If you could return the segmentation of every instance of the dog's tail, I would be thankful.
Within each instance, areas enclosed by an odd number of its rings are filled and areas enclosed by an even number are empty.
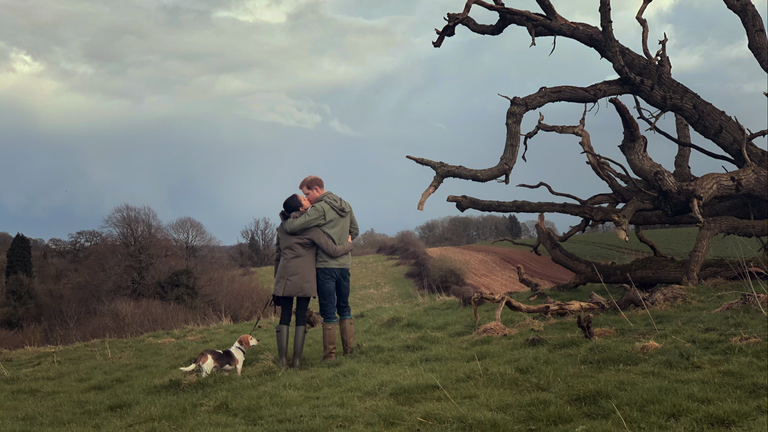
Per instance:
[[[182,371],[187,372],[193,371],[197,366],[197,363],[194,363],[187,367],[182,367],[178,368]]]

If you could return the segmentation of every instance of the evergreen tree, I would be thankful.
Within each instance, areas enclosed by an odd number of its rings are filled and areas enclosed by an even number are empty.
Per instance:
[[[511,239],[519,239],[522,235],[522,227],[519,221],[515,215],[509,215],[507,219],[508,219],[508,228],[510,235]]]
[[[11,243],[6,256],[6,262],[5,277],[8,281],[11,276],[19,274],[31,278],[33,275],[33,270],[31,244],[29,238],[18,232]]]
[[[6,280],[4,296],[0,301],[0,325],[7,328],[14,329],[22,328],[25,321],[32,320],[35,314],[36,299],[32,289],[32,281],[33,271],[31,245],[30,240],[22,234],[18,233],[12,241],[6,255],[6,263],[5,276]]]

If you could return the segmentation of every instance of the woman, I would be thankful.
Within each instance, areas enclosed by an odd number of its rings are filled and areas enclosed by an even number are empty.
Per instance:
[[[296,315],[293,359],[292,364],[293,368],[300,369],[300,361],[304,343],[306,328],[306,314],[311,297],[317,297],[316,270],[315,266],[317,247],[321,248],[326,253],[335,257],[351,252],[352,248],[351,240],[339,246],[319,228],[310,228],[290,236],[281,225],[277,230],[274,296],[279,297],[281,312],[279,324],[276,328],[276,335],[280,367],[287,367],[287,351],[290,325],[293,306],[293,298],[296,297]],[[311,206],[310,202],[303,196],[295,194],[285,199],[280,217],[282,221],[298,217]]]

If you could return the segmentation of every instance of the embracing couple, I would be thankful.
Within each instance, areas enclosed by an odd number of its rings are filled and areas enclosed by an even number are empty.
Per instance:
[[[316,176],[309,176],[298,185],[304,196],[293,194],[285,200],[280,217],[282,222],[277,231],[274,296],[279,299],[281,314],[276,335],[280,367],[286,367],[289,330],[295,297],[296,314],[292,368],[299,369],[306,330],[307,313],[310,297],[317,296],[323,321],[323,360],[335,359],[337,328],[340,329],[344,356],[353,351],[354,331],[354,322],[349,302],[352,241],[360,233],[351,205],[334,194],[325,190],[323,180]]]

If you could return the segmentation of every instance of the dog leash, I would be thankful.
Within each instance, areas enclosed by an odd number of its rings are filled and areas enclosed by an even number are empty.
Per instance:
[[[249,334],[250,335],[252,336],[253,330],[254,332],[256,328],[263,315],[264,312],[269,306],[271,304],[275,306],[275,311],[276,311],[276,305],[274,304],[274,300],[273,297],[269,297],[265,305],[255,323],[254,326]]]

